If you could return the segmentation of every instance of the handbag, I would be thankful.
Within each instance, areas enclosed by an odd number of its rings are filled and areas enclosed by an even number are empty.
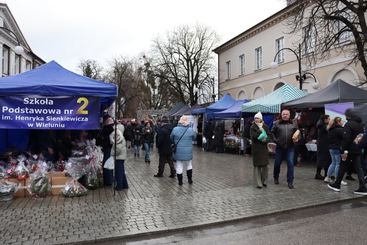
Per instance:
[[[187,127],[184,133],[180,136],[179,140],[175,143],[174,142],[171,144],[171,148],[173,153],[176,153],[177,149],[177,145],[180,141],[188,129],[188,127]]]
[[[110,156],[106,161],[104,165],[104,168],[111,170],[115,169],[114,168],[114,160],[113,156]]]

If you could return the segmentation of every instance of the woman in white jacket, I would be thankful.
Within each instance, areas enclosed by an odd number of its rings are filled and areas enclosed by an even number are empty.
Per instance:
[[[116,183],[115,190],[119,191],[128,188],[127,177],[126,179],[124,164],[127,154],[126,147],[126,143],[125,139],[123,135],[124,131],[124,126],[118,122],[117,126],[116,145],[116,152],[115,173],[115,179]],[[111,156],[115,156],[115,129],[109,136],[112,147],[111,152]]]

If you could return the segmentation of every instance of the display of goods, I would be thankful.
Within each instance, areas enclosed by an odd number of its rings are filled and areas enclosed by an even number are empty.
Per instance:
[[[31,195],[37,197],[45,197],[50,192],[51,188],[50,180],[47,173],[48,167],[48,166],[45,162],[41,161],[39,161],[37,165],[37,169],[35,173],[31,174],[30,178],[30,182],[28,186],[28,190]]]
[[[52,166],[52,170],[57,172],[61,172],[65,170],[65,162],[63,161],[59,161],[55,162]]]
[[[29,183],[28,189],[29,193],[33,196],[38,197],[45,197],[50,192],[51,188],[50,180],[48,176],[43,174],[37,174],[36,172],[35,176],[31,176],[30,185]]]
[[[13,199],[15,193],[18,189],[19,188],[19,184],[15,183],[13,183],[5,181],[1,181],[0,184],[0,201],[9,201]]]
[[[5,178],[7,175],[5,168],[2,166],[0,166],[0,180]]]
[[[86,175],[86,187],[89,189],[94,190],[100,187],[100,180],[99,180],[97,172],[88,172]]]
[[[29,175],[29,170],[25,167],[24,162],[19,162],[15,169],[15,174],[18,180],[22,180],[26,179]]]
[[[63,190],[62,189],[62,194],[66,197],[78,197],[82,196],[87,195],[88,190],[75,179],[73,179],[66,183],[66,184]]]

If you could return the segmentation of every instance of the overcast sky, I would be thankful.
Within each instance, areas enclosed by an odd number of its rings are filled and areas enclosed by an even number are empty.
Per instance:
[[[163,35],[167,32],[182,24],[194,25],[197,23],[209,26],[216,31],[221,39],[220,44],[225,42],[286,6],[285,0],[228,0],[222,1],[202,0],[72,0],[1,0],[7,3],[26,39],[34,52],[46,61],[55,60],[65,67],[79,73],[77,66],[81,59],[94,59],[104,65],[115,57],[122,55],[133,57],[149,50],[153,39],[159,35]]]

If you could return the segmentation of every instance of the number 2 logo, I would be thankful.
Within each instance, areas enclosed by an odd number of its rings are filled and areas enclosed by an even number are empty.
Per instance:
[[[82,104],[78,110],[77,110],[76,114],[88,115],[88,110],[84,109],[88,106],[89,102],[88,99],[84,97],[81,97],[77,99],[77,103],[80,104]]]

